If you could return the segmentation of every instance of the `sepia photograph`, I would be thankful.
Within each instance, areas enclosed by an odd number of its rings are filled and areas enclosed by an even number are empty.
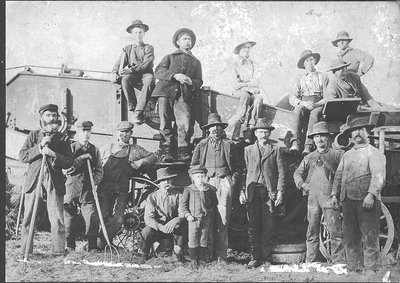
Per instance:
[[[397,1],[22,1],[5,1],[5,276],[4,281],[44,282],[218,282],[400,282],[400,5]]]

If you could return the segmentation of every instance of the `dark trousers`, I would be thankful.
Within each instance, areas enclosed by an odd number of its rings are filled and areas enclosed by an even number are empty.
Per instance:
[[[179,227],[174,229],[173,233],[169,234],[166,234],[153,228],[149,226],[147,226],[142,230],[141,234],[142,238],[141,245],[141,252],[145,254],[148,254],[154,242],[160,242],[164,239],[173,239],[174,241],[174,245],[178,246],[183,247],[185,240],[187,232],[187,226],[185,225],[179,225]]]
[[[295,140],[299,141],[299,133],[301,132],[302,126],[303,121],[308,117],[308,125],[307,136],[312,132],[312,128],[314,124],[322,120],[322,112],[323,108],[322,107],[318,107],[310,111],[306,107],[299,105],[295,107],[294,111],[295,117],[293,131],[293,136],[292,141]],[[305,145],[311,145],[313,144],[313,140],[307,137],[306,136],[306,140]]]
[[[177,141],[178,147],[188,147],[190,140],[190,133],[193,131],[189,128],[194,126],[194,123],[191,123],[191,108],[189,104],[183,100],[182,95],[177,101],[173,98],[161,97],[158,98],[159,107],[160,125],[160,130],[165,140],[164,145],[170,147],[172,138],[177,137]],[[176,134],[175,130],[172,126],[172,121],[175,121],[176,127]]]
[[[262,186],[256,186],[254,189],[254,193],[251,200],[247,205],[249,222],[248,225],[248,231],[250,248],[251,258],[253,260],[262,260],[267,258],[271,255],[272,249],[272,240],[274,223],[272,209],[272,200],[269,199],[267,188]]]
[[[370,210],[365,210],[362,206],[363,200],[351,200],[346,197],[343,202],[343,232],[348,269],[353,270],[364,268],[371,270],[378,270],[380,265],[379,231],[380,225],[379,226],[381,206],[380,201],[375,200],[373,206]]]
[[[99,192],[99,201],[104,222],[108,236],[111,243],[113,239],[122,226],[125,209],[128,196],[128,188],[124,191],[120,192],[112,190],[112,184],[106,184],[101,192]],[[106,243],[102,232],[101,235],[102,243]]]
[[[155,86],[155,79],[153,74],[149,73],[139,74],[135,73],[131,73],[122,77],[121,82],[121,86],[127,100],[128,104],[128,109],[132,111],[134,110],[139,111],[144,111],[147,102],[150,97],[153,90]],[[135,88],[139,88],[141,87],[140,83],[143,84],[141,91],[135,95]]]
[[[66,234],[66,241],[67,247],[76,248],[75,240],[76,234],[80,231],[77,231],[78,225],[78,207],[80,206],[82,215],[84,219],[85,223],[85,234],[88,238],[90,237],[94,238],[98,237],[99,233],[99,220],[96,209],[93,193],[87,186],[83,186],[82,191],[76,190],[74,189],[80,185],[74,187],[74,183],[70,183],[69,186],[67,181],[66,190],[66,194],[64,198],[64,219]],[[89,247],[94,249],[95,247]]]

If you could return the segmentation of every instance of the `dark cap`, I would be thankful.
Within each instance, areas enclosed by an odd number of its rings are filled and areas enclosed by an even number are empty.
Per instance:
[[[161,168],[157,170],[157,181],[156,179],[155,183],[158,183],[165,180],[173,178],[177,176],[179,175],[175,173],[174,173],[171,168],[167,167],[165,168]]]
[[[43,114],[45,111],[58,112],[58,106],[54,104],[47,104],[42,106],[41,106],[39,110],[39,114]]]
[[[90,121],[84,121],[80,123],[77,126],[78,129],[87,130],[91,130],[93,126],[93,123]]]
[[[117,130],[120,131],[132,130],[134,126],[131,122],[127,121],[123,121],[117,126]]]
[[[208,171],[204,166],[200,165],[195,165],[191,167],[190,166],[189,173],[190,174],[202,173],[206,174]]]

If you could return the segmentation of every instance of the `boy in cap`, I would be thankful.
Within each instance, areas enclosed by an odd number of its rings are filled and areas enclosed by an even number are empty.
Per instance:
[[[180,191],[173,187],[173,178],[177,176],[169,167],[166,168],[161,168],[157,170],[157,181],[154,181],[159,184],[160,189],[150,194],[147,199],[145,210],[144,219],[146,226],[141,233],[142,237],[141,252],[142,260],[144,261],[150,258],[149,253],[152,246],[155,241],[161,242],[164,239],[169,239],[173,237],[174,242],[173,255],[173,259],[180,262],[184,262],[184,254],[182,249],[185,242],[187,232],[185,222],[183,217],[179,215],[179,204],[183,195]]]
[[[21,249],[23,254],[27,248],[28,234],[30,225],[35,201],[35,189],[41,190],[40,195],[41,199],[46,198],[47,210],[51,226],[51,246],[50,250],[53,255],[64,255],[65,251],[65,230],[63,214],[63,203],[65,192],[65,177],[61,169],[68,169],[73,165],[74,157],[72,153],[68,136],[57,131],[59,117],[58,106],[53,104],[47,104],[39,108],[41,129],[31,131],[19,153],[20,160],[24,163],[29,163],[26,178],[24,185],[25,200],[24,205],[24,217],[22,225],[21,238]],[[43,155],[46,156],[42,182],[37,189],[37,187]],[[31,243],[29,253],[33,253],[33,243]]]
[[[197,268],[200,261],[208,262],[211,260],[208,256],[207,246],[213,246],[214,220],[218,202],[216,194],[216,188],[208,184],[207,183],[207,169],[200,165],[195,165],[190,168],[189,172],[192,182],[189,186],[185,187],[180,206],[180,216],[188,220],[188,246],[191,259],[192,268]]]
[[[239,199],[241,204],[246,204],[248,212],[248,232],[249,238],[251,259],[247,266],[253,268],[260,266],[263,261],[268,261],[272,251],[272,240],[274,228],[273,214],[276,206],[280,205],[283,200],[283,195],[285,188],[285,168],[280,148],[269,139],[271,132],[275,128],[270,125],[266,118],[259,118],[253,130],[257,139],[254,144],[245,147],[245,160],[247,172],[246,179],[246,188],[241,191]]]
[[[347,261],[347,269],[353,272],[360,273],[365,267],[367,275],[374,275],[379,268],[380,262],[379,232],[380,228],[381,198],[381,191],[385,184],[386,172],[386,156],[376,148],[369,144],[368,136],[374,125],[368,123],[369,115],[365,117],[361,117],[354,115],[350,115],[347,120],[347,128],[343,131],[343,136],[351,137],[354,144],[353,148],[343,154],[335,175],[331,197],[331,202],[334,207],[338,208],[338,200],[340,200],[343,206],[343,232],[344,244]]]
[[[377,110],[381,110],[381,105],[376,101],[373,98],[369,93],[367,88],[365,86],[361,81],[359,75],[347,69],[350,64],[342,59],[336,59],[331,62],[331,65],[328,71],[332,71],[334,75],[330,81],[326,90],[326,99],[345,98],[352,98],[356,97],[361,98],[361,104],[368,104],[372,109]]]
[[[319,238],[321,218],[321,212],[324,216],[331,236],[331,246],[332,264],[345,263],[344,250],[342,242],[340,211],[331,207],[330,198],[335,173],[343,153],[343,152],[330,148],[329,139],[330,134],[326,122],[320,122],[313,125],[313,130],[308,136],[313,139],[317,149],[305,157],[294,173],[293,178],[298,189],[303,190],[303,195],[308,195],[307,214],[308,226],[306,238],[306,262],[313,262],[318,261],[319,247]]]
[[[112,70],[113,75],[112,82],[116,82],[121,80],[121,86],[128,103],[128,110],[134,112],[133,124],[142,124],[144,121],[144,117],[143,113],[155,85],[155,79],[153,74],[154,50],[153,46],[143,42],[143,38],[149,29],[148,25],[139,20],[134,20],[131,25],[127,27],[126,31],[131,34],[133,43],[123,48],[120,56]],[[135,88],[142,90],[139,93],[135,94]]]
[[[301,76],[296,82],[294,92],[289,97],[290,104],[294,107],[295,119],[293,130],[293,136],[291,140],[290,152],[298,152],[300,143],[299,137],[304,119],[308,119],[307,136],[312,130],[312,126],[322,119],[322,112],[325,101],[325,91],[329,81],[328,76],[325,74],[316,70],[315,65],[320,61],[320,54],[308,50],[303,51],[297,64],[297,67],[301,69],[305,69],[306,73]],[[306,138],[303,152],[303,156],[309,154],[313,148],[313,140],[307,137]]]
[[[210,253],[215,252],[218,261],[226,261],[228,245],[228,228],[231,209],[233,189],[232,190],[234,176],[232,175],[237,174],[239,162],[237,157],[238,155],[235,151],[235,146],[233,142],[224,137],[224,130],[227,126],[227,123],[223,123],[220,116],[216,113],[211,113],[208,117],[208,123],[201,128],[210,132],[208,137],[200,141],[194,150],[191,162],[191,166],[199,165],[204,166],[207,170],[208,183],[217,189],[218,206],[217,213],[218,216],[215,221],[217,230],[214,241],[214,251],[210,250]]]
[[[103,177],[103,169],[101,161],[100,151],[96,146],[89,142],[92,130],[93,123],[90,121],[83,121],[77,125],[77,131],[75,137],[75,141],[70,145],[75,158],[73,166],[67,170],[66,174],[67,178],[66,185],[66,194],[64,198],[64,218],[66,233],[66,238],[67,250],[72,251],[76,249],[75,238],[77,233],[78,223],[78,207],[80,207],[85,223],[85,234],[87,238],[86,251],[97,251],[97,240],[99,228],[99,221],[97,213],[92,189],[93,190],[90,178],[86,159],[90,160],[95,187],[99,184]]]
[[[145,173],[149,173],[152,169],[152,165],[158,160],[155,154],[148,151],[136,144],[130,144],[132,132],[134,125],[127,121],[123,121],[117,126],[118,136],[118,141],[104,146],[101,151],[102,161],[104,173],[103,178],[98,187],[98,193],[101,210],[104,220],[109,239],[112,240],[120,229],[123,223],[123,217],[129,190],[129,181],[131,176]],[[98,246],[101,250],[106,244],[103,234],[101,234],[101,242]]]
[[[233,91],[232,95],[239,97],[239,101],[237,113],[232,119],[234,125],[234,129],[232,135],[232,140],[237,141],[239,140],[241,127],[245,120],[245,116],[248,109],[250,106],[249,119],[248,124],[252,127],[255,123],[261,112],[264,101],[269,102],[268,98],[266,96],[260,89],[258,78],[256,78],[256,75],[254,63],[249,57],[251,48],[257,43],[253,41],[246,41],[234,47],[234,54],[238,55],[234,63],[234,70],[237,81]]]
[[[177,161],[188,162],[191,157],[191,151],[189,146],[194,124],[191,123],[191,107],[194,95],[199,91],[203,83],[202,76],[202,70],[200,61],[192,54],[191,50],[195,44],[196,40],[196,36],[192,30],[185,28],[181,28],[174,33],[173,40],[173,44],[178,48],[175,52],[164,57],[155,70],[155,77],[159,80],[155,87],[152,96],[158,98],[160,122],[160,131],[164,140],[161,146],[164,153],[163,162],[171,162],[177,159],[172,155],[174,150],[172,146],[177,138],[178,153]],[[172,121],[175,121],[175,127],[172,127]]]
[[[349,46],[351,41],[353,40],[349,35],[347,31],[339,31],[336,39],[332,41],[333,46],[338,47],[339,51],[337,55],[339,59],[341,59],[348,63],[349,63],[348,70],[356,73],[360,77],[367,73],[373,65],[374,61],[374,57],[366,52],[359,49],[354,49]]]

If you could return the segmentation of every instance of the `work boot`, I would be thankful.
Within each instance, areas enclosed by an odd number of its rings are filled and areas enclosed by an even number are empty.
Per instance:
[[[141,264],[143,264],[148,260],[151,258],[149,254],[150,253],[141,253],[140,256],[140,260]]]
[[[145,122],[143,111],[136,111],[135,110],[133,119],[132,123],[135,124],[141,125],[142,124]]]
[[[232,134],[232,138],[230,138],[234,141],[239,141],[240,139],[240,132],[242,124],[238,120],[234,125],[234,129]]]
[[[261,261],[257,260],[252,260],[247,264],[247,268],[251,269],[252,268],[256,268],[260,266],[261,265]]]
[[[292,145],[290,149],[289,148],[289,152],[293,153],[297,153],[299,150],[299,142],[296,140],[295,139],[292,143]]]
[[[302,153],[303,156],[305,156],[312,152],[312,148],[313,149],[311,144],[306,144],[304,149]]]
[[[199,249],[197,248],[188,248],[191,260],[191,264],[190,265],[191,269],[198,269],[198,253]]]
[[[191,160],[191,156],[189,152],[188,153],[188,148],[186,147],[179,147],[178,150],[178,161],[185,162],[185,163],[190,161]]]

